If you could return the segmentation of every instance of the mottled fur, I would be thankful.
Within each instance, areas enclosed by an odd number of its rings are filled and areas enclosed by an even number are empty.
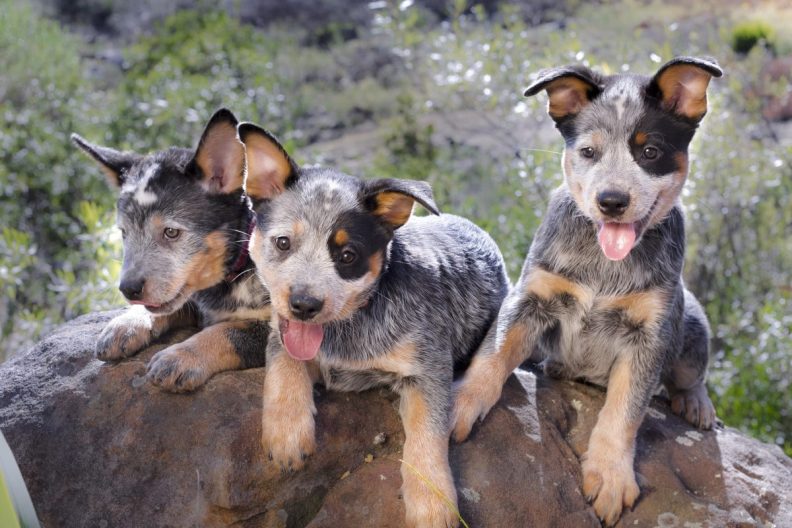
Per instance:
[[[333,390],[358,391],[385,384],[401,394],[400,411],[405,429],[403,488],[408,526],[457,526],[456,513],[412,471],[414,467],[455,504],[456,494],[447,458],[451,384],[455,368],[466,365],[484,338],[508,289],[501,253],[490,237],[467,220],[450,215],[409,218],[415,200],[437,215],[429,187],[425,183],[403,180],[360,180],[331,169],[295,167],[272,136],[257,127],[243,123],[239,129],[249,159],[248,190],[266,201],[257,209],[258,220],[250,250],[262,280],[273,294],[272,328],[267,350],[268,371],[264,386],[263,443],[271,458],[283,467],[297,470],[314,447],[314,408],[311,387],[318,380]],[[294,324],[293,304],[295,294],[321,300],[321,308],[313,317],[300,319],[323,324],[324,336],[317,356],[312,361],[299,361],[287,355],[281,333],[285,319]],[[352,249],[357,258],[344,264],[343,254]],[[289,239],[288,250],[278,248],[281,237]]]
[[[117,223],[123,234],[124,252],[120,289],[134,306],[108,324],[97,343],[96,356],[106,362],[131,356],[172,328],[197,325],[203,329],[198,334],[157,353],[149,362],[148,377],[153,383],[172,391],[191,390],[201,385],[213,374],[224,370],[262,366],[265,358],[262,344],[267,338],[268,326],[260,321],[270,316],[269,294],[255,277],[254,264],[245,254],[253,215],[250,199],[243,192],[245,166],[244,149],[236,138],[236,117],[227,110],[220,110],[211,119],[196,150],[173,148],[144,155],[93,145],[75,134],[72,141],[100,164],[112,186],[119,189]]]
[[[672,397],[673,410],[698,427],[710,428],[716,416],[704,384],[708,359],[709,326],[700,305],[681,283],[686,229],[678,195],[688,174],[687,147],[706,108],[706,87],[711,76],[720,76],[720,69],[710,60],[683,58],[669,62],[653,77],[621,74],[606,77],[579,66],[547,69],[525,93],[532,96],[545,88],[550,96],[549,112],[567,143],[562,164],[566,182],[553,194],[546,214],[532,244],[519,281],[505,300],[485,348],[475,357],[458,390],[454,416],[455,439],[465,439],[476,419],[484,416],[499,397],[504,379],[525,359],[544,362],[545,373],[556,377],[584,380],[608,387],[607,399],[593,431],[583,463],[583,491],[593,502],[596,513],[608,524],[616,523],[624,506],[631,507],[639,494],[633,469],[635,435],[652,394],[662,382]],[[598,244],[598,228],[605,220],[635,224],[636,243],[624,260],[608,260]],[[620,195],[619,208],[610,207],[603,197]]]

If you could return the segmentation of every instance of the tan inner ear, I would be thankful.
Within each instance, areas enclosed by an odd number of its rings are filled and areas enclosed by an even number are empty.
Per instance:
[[[589,101],[587,94],[590,87],[586,82],[574,77],[565,77],[553,82],[547,86],[546,90],[549,96],[548,112],[552,118],[560,118],[570,115],[579,113],[583,107],[587,105]]]
[[[383,192],[376,195],[376,202],[377,206],[374,212],[375,215],[380,217],[395,227],[399,227],[408,221],[413,209],[414,199],[401,193],[395,192]]]
[[[657,82],[662,94],[664,106],[668,109],[692,119],[698,119],[704,116],[707,110],[707,100],[706,91],[711,78],[710,74],[698,67],[690,65],[680,65],[670,67],[660,75]]]
[[[291,166],[287,158],[280,149],[265,136],[250,134],[245,141],[248,168],[245,184],[246,193],[253,198],[262,199],[271,198],[283,192],[286,183],[291,173]]]
[[[231,123],[219,123],[211,128],[206,134],[196,154],[196,161],[204,174],[204,185],[211,190],[226,193],[231,192],[242,187],[244,174],[244,148],[236,138],[236,129]]]

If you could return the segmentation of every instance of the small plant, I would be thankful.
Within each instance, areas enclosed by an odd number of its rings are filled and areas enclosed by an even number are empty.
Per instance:
[[[739,23],[733,28],[731,36],[731,47],[736,53],[746,54],[758,44],[762,44],[769,49],[774,49],[775,43],[775,33],[772,27],[764,21],[754,20]]]

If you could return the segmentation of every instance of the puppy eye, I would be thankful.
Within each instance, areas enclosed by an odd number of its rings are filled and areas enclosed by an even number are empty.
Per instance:
[[[127,234],[125,229],[121,228],[119,228],[119,229],[121,233],[122,239],[125,239]]]
[[[169,228],[165,228],[164,233],[165,238],[170,239],[168,240],[173,240],[177,239],[180,235],[181,231],[179,229],[168,227]]]
[[[290,239],[285,236],[280,236],[276,238],[275,243],[276,247],[281,251],[286,251],[290,249]]]
[[[659,154],[659,150],[655,147],[649,146],[644,149],[642,154],[645,159],[649,160],[653,160],[657,158]]]
[[[340,255],[340,259],[341,263],[346,264],[350,264],[354,262],[357,258],[357,254],[353,250],[349,249],[345,249]]]
[[[595,155],[595,151],[593,147],[588,146],[580,149],[580,153],[584,158],[593,159]]]

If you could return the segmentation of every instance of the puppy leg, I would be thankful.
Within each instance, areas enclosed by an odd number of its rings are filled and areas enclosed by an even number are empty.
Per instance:
[[[444,385],[434,382],[418,382],[405,386],[401,391],[400,412],[405,431],[405,441],[401,471],[403,479],[402,489],[406,513],[406,526],[413,528],[445,528],[458,526],[456,491],[448,460],[448,414],[450,399],[450,374],[448,384]]]
[[[272,332],[267,346],[267,367],[264,387],[262,417],[262,446],[271,461],[280,466],[282,471],[302,469],[306,458],[315,451],[315,424],[314,417],[316,410],[313,398],[313,386],[315,378],[310,371],[312,365],[291,358],[283,349],[279,336]]]
[[[642,361],[633,350],[629,350],[612,368],[608,384],[606,400],[590,438],[587,452],[584,456],[582,466],[584,495],[592,501],[596,513],[608,526],[613,525],[620,517],[623,507],[632,507],[640,492],[635,478],[634,467],[635,436],[640,425],[656,379],[651,373],[657,372],[652,361]]]
[[[473,358],[470,366],[456,389],[455,403],[452,417],[453,437],[458,442],[463,441],[469,434],[475,421],[484,417],[500,397],[503,385],[513,370],[529,357],[538,361],[541,355],[537,345],[541,336],[556,323],[564,313],[576,311],[583,305],[590,302],[591,294],[583,287],[561,276],[539,269],[529,270],[507,297],[493,326],[484,342]]]
[[[147,376],[155,385],[172,392],[184,392],[191,391],[202,385],[213,375],[222,371],[261,366],[265,363],[265,345],[269,331],[269,325],[263,321],[230,321],[216,324],[205,328],[185,341],[173,345],[155,354],[148,365]]]
[[[707,366],[709,358],[709,330],[705,314],[698,302],[689,292],[685,291],[685,302],[683,332],[684,336],[681,352],[666,369],[666,375],[663,381],[671,399],[671,406],[674,413],[685,418],[691,424],[701,429],[710,429],[716,419],[715,408],[708,395],[705,382]]]
[[[131,306],[122,314],[111,320],[105,327],[100,335],[95,348],[95,356],[102,361],[113,361],[132,356],[147,346],[154,340],[170,329],[187,326],[196,323],[193,309],[186,305],[172,314],[156,315],[150,313],[143,306]]]

